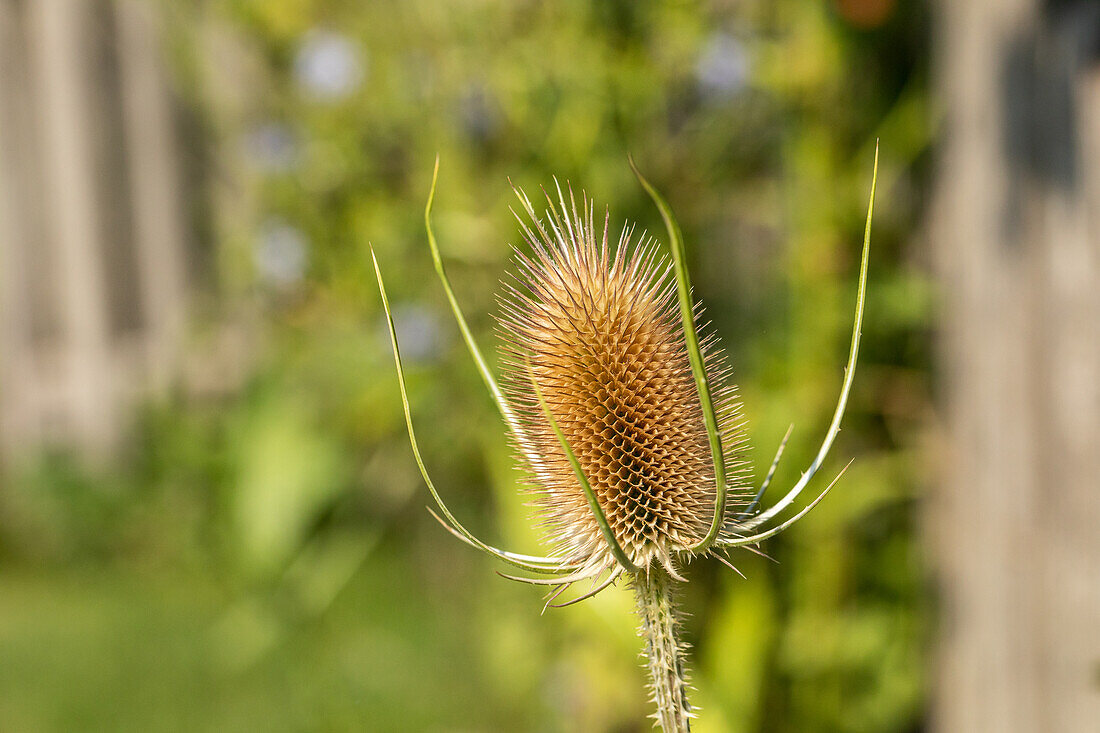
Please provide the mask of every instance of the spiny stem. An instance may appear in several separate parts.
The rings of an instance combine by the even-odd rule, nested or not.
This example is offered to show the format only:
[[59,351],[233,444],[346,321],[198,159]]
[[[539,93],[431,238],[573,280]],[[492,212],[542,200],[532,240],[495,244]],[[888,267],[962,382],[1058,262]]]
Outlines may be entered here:
[[645,650],[653,695],[657,710],[656,717],[665,733],[690,733],[690,718],[694,716],[687,698],[687,687],[682,660],[685,648],[677,639],[676,619],[671,596],[671,580],[663,568],[652,567],[632,573],[632,583],[635,589],[639,617],[641,622],[640,633],[645,641]]

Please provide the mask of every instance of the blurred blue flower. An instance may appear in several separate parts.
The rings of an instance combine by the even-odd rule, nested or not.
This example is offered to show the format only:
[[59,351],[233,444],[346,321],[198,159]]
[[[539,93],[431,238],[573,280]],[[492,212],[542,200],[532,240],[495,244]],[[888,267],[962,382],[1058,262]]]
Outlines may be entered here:
[[725,32],[715,32],[707,41],[701,52],[696,65],[696,75],[700,89],[704,96],[715,98],[730,98],[742,91],[748,82],[750,70],[750,58],[744,43],[737,38]]
[[314,98],[331,101],[340,100],[355,91],[362,83],[366,73],[366,59],[361,48],[346,36],[330,31],[314,31],[306,34],[293,62],[295,78],[304,91]]
[[293,169],[298,161],[299,148],[297,136],[289,126],[281,122],[267,121],[253,128],[247,134],[244,142],[245,152],[254,166],[265,173],[284,173]]
[[[401,346],[402,358],[411,363],[423,363],[437,361],[445,344],[445,337],[440,327],[439,319],[435,312],[422,304],[412,303],[394,307],[393,315],[394,323]],[[388,347],[389,342],[388,328],[383,318],[379,325],[379,337]]]
[[484,86],[477,84],[473,84],[466,89],[459,99],[458,104],[459,116],[463,130],[468,138],[480,143],[488,142],[495,137],[500,127],[500,114],[495,100]]
[[308,242],[304,234],[297,228],[279,219],[270,219],[261,224],[254,252],[254,260],[260,278],[263,282],[281,289],[289,289],[301,282],[304,276],[308,252]]

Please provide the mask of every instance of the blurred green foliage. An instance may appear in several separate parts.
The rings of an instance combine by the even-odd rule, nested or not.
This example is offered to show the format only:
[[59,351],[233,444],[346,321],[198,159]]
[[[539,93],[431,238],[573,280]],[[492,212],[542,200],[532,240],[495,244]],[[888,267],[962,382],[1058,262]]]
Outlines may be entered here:
[[0,726],[5,730],[301,730],[638,731],[650,728],[628,590],[620,589],[542,617],[540,591],[497,578],[490,562],[451,539],[422,509],[428,499],[409,453],[367,248],[372,242],[384,267],[410,363],[411,398],[426,457],[457,514],[478,534],[520,551],[539,548],[498,419],[457,336],[434,278],[422,230],[423,204],[435,154],[443,158],[435,222],[459,298],[485,343],[491,343],[493,295],[517,237],[509,179],[531,191],[559,176],[610,207],[613,226],[632,220],[658,233],[661,224],[625,164],[628,150],[668,197],[685,229],[696,287],[732,358],[753,437],[752,461],[761,476],[790,420],[797,424],[775,491],[794,480],[821,440],[841,379],[874,142],[883,142],[862,363],[832,466],[858,458],[838,488],[802,525],[764,546],[778,564],[747,554],[735,558],[747,581],[708,561],[694,564],[681,595],[702,731],[909,731],[921,728],[930,611],[914,511],[924,478],[931,300],[919,240],[932,130],[927,100],[928,18],[924,5],[887,0],[543,3],[511,0],[359,2],[348,0],[225,0],[160,5],[188,119],[200,223],[209,253],[195,341],[229,318],[253,334],[243,383],[216,395],[180,392],[145,408],[126,454],[108,466],[89,467],[61,454],[9,466],[0,502]]

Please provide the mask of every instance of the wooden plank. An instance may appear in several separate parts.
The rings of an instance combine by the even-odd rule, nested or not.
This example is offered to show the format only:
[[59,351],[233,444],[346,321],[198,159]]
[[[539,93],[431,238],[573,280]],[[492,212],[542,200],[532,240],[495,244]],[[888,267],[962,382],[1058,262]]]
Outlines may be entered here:
[[143,338],[146,381],[156,389],[165,389],[178,369],[186,315],[185,236],[184,216],[181,209],[183,197],[172,110],[158,45],[156,17],[149,3],[139,0],[119,0],[115,5],[125,133],[129,164],[130,193],[134,218],[136,254],[145,327]]
[[23,64],[20,19],[14,4],[8,0],[0,0],[0,440],[6,456],[11,456],[18,448],[17,436],[25,435],[29,428],[31,408],[28,386],[33,376],[27,356],[30,349],[29,295],[26,291],[26,280],[18,275],[27,271],[23,248],[28,238],[21,174],[24,169],[20,156],[28,146],[20,113],[25,109],[25,69]]
[[1085,67],[1065,34],[1074,24],[1051,22],[1053,4],[1027,0],[941,0],[938,87],[947,113],[933,228],[943,295],[941,359],[950,452],[940,488],[929,504],[926,524],[935,549],[943,591],[943,620],[933,714],[934,728],[945,731],[1093,731],[1100,717],[1097,677],[1100,660],[1100,508],[1096,476],[1100,475],[1100,258],[1096,202],[1099,98],[1085,81]]
[[56,267],[63,328],[62,364],[68,425],[58,426],[61,432],[71,434],[85,450],[96,453],[112,445],[118,436],[110,353],[111,349],[96,204],[96,178],[87,123],[95,99],[83,73],[88,62],[86,34],[90,6],[87,0],[36,0],[25,5],[32,82],[38,91],[43,176],[45,180],[48,233],[57,250]]

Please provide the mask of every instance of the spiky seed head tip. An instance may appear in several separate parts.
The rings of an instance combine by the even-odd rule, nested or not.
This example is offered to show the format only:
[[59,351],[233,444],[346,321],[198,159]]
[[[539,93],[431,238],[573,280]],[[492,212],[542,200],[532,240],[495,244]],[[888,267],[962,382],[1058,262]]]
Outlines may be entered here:
[[[550,198],[546,217],[538,219],[526,195],[516,190],[529,221],[519,220],[531,253],[516,252],[517,270],[503,288],[499,323],[504,339],[505,389],[518,414],[517,448],[533,479],[536,505],[552,540],[569,560],[594,568],[616,564],[575,474],[544,412],[548,410],[577,458],[617,540],[635,565],[643,568],[655,560],[670,568],[674,555],[695,545],[706,535],[714,513],[715,479],[706,430],[678,313],[671,267],[657,255],[655,242],[644,239],[635,245],[632,227],[624,226],[614,245],[609,243],[609,216],[605,213],[599,237],[593,202],[583,198],[580,207],[570,189],[567,201],[559,188],[557,202]],[[712,337],[701,343],[735,499],[744,482],[744,462],[738,459],[745,442],[739,402],[725,358]],[[545,405],[540,403],[532,382],[537,384]]]

